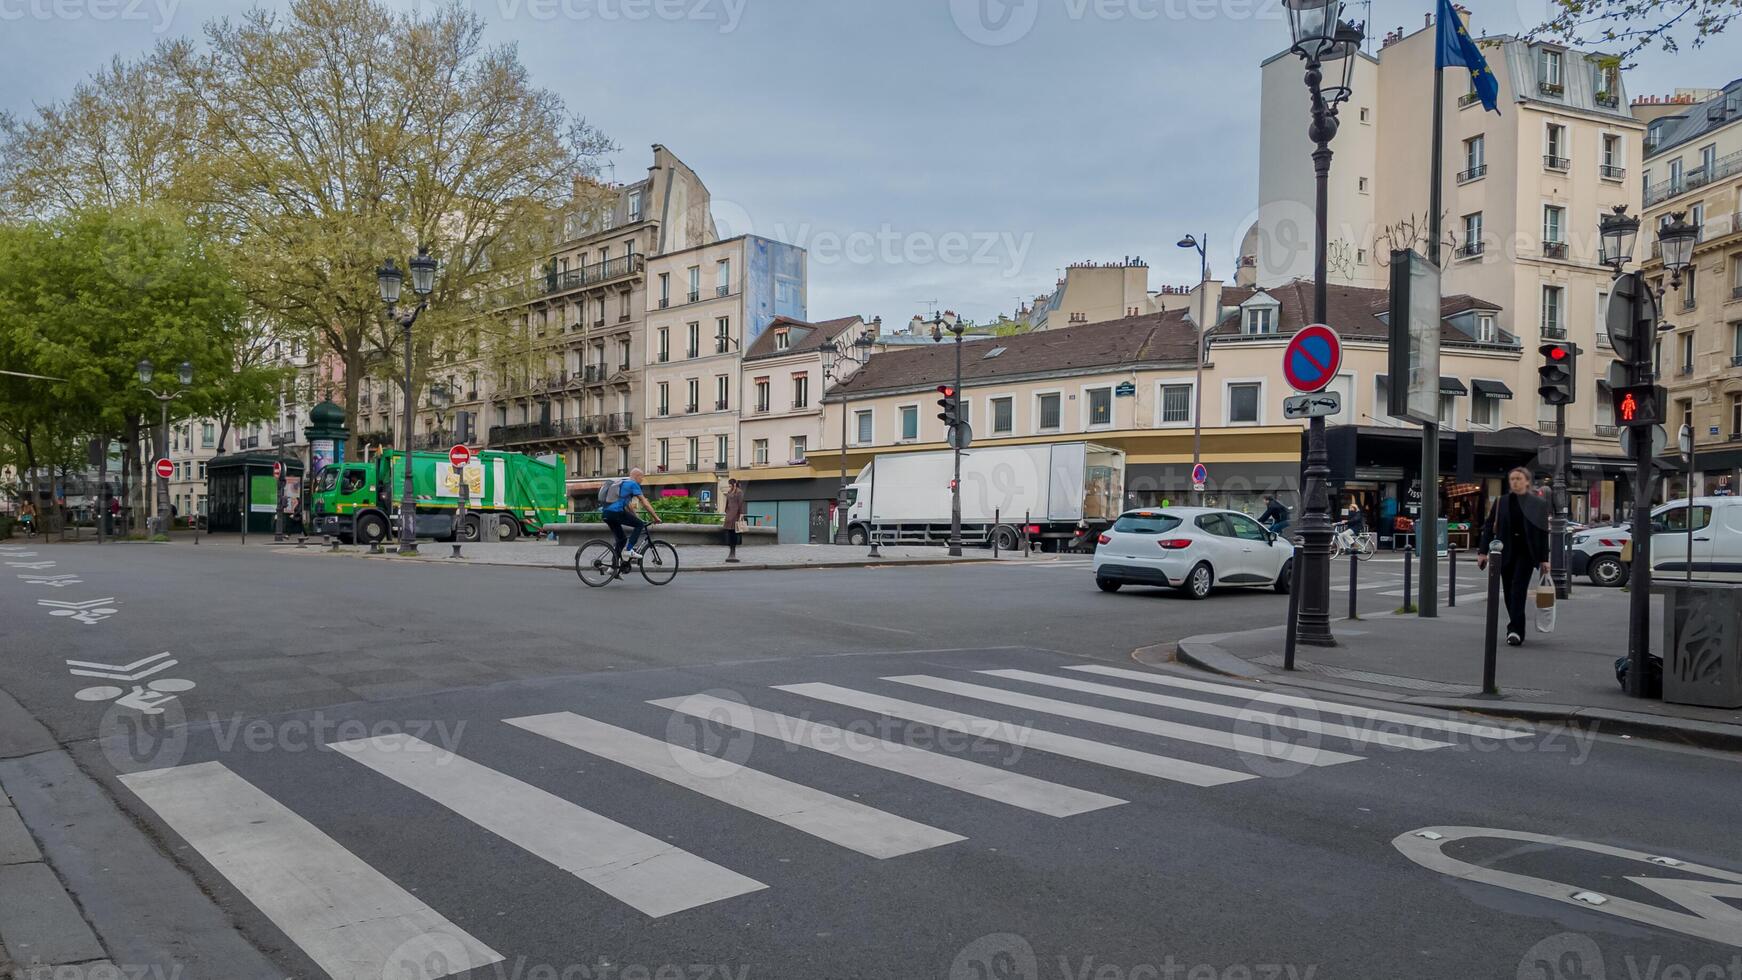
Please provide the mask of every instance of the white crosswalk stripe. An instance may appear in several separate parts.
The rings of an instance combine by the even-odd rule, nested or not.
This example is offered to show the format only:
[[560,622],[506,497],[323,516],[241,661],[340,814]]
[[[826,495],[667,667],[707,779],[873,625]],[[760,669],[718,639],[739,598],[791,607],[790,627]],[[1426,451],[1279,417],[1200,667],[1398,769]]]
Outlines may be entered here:
[[332,749],[460,814],[474,823],[573,874],[602,891],[654,918],[765,888],[763,884],[583,808],[523,782],[408,735],[396,734],[333,744]]
[[759,709],[707,694],[649,702],[655,705],[700,718],[724,721],[732,726],[850,760],[1050,816],[1065,817],[1122,804],[1124,800],[1030,777],[991,766],[861,733]]
[[1294,744],[1258,737],[1166,721],[1149,717],[979,685],[922,675],[883,677],[890,681],[1025,709],[1163,737],[1315,766],[1323,766],[1358,761],[1360,757],[1321,749],[1305,744]]
[[389,976],[430,980],[501,962],[503,957],[463,931],[303,819],[217,761],[119,776],[121,780],[335,980],[377,980]]
[[873,857],[889,858],[960,841],[963,837],[680,746],[568,712],[507,719],[507,723],[635,769],[814,836]]
[[1212,702],[1170,696],[1021,670],[986,670],[979,673],[1141,703],[1344,738],[1355,741],[1408,750],[1422,750],[1446,747],[1452,743],[1277,714]]
[[939,728],[1111,767],[1197,786],[1213,786],[1253,779],[1254,775],[1135,750],[1078,737],[951,711],[823,683],[802,683],[775,687],[779,690],[901,718]]
[[1356,706],[1321,700],[1167,675],[1098,665],[1071,665],[1066,669],[1209,693],[1222,694],[1252,700],[1312,709],[1321,713],[1336,714],[1404,725],[1414,728],[1453,732],[1487,738],[1526,738],[1532,733],[1524,728],[1511,729]]

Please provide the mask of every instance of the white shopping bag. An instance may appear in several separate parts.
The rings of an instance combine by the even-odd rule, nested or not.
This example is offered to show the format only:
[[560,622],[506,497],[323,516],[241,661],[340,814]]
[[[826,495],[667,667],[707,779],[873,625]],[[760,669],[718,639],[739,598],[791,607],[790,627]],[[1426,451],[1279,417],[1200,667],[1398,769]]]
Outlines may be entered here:
[[1535,600],[1536,610],[1535,625],[1538,632],[1547,634],[1554,632],[1556,621],[1556,594],[1555,587],[1549,574],[1545,573],[1540,576],[1535,591]]

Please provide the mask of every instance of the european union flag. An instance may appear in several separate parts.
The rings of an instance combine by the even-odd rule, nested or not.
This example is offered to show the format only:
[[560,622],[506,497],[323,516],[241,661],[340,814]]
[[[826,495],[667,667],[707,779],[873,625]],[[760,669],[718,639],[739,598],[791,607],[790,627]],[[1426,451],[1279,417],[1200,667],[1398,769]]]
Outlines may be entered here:
[[1439,0],[1436,69],[1451,67],[1466,67],[1471,73],[1473,87],[1486,109],[1499,113],[1497,103],[1499,92],[1498,82],[1476,42],[1469,36],[1463,21],[1454,6],[1452,0]]

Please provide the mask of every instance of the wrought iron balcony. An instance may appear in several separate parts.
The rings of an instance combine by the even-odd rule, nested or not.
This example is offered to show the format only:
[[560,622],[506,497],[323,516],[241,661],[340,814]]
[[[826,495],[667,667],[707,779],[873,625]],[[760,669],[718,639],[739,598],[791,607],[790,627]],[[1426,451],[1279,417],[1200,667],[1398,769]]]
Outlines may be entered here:
[[1545,168],[1551,170],[1564,172],[1570,169],[1570,159],[1565,157],[1553,155],[1545,155],[1543,159]]
[[1487,169],[1486,164],[1478,164],[1457,174],[1457,183],[1462,184],[1479,179],[1485,176]]
[[1568,255],[1568,246],[1566,242],[1546,241],[1542,243],[1542,253],[1545,258],[1558,259],[1566,259]]
[[1613,180],[1623,180],[1626,175],[1626,168],[1603,163],[1600,167],[1600,174],[1602,178]]

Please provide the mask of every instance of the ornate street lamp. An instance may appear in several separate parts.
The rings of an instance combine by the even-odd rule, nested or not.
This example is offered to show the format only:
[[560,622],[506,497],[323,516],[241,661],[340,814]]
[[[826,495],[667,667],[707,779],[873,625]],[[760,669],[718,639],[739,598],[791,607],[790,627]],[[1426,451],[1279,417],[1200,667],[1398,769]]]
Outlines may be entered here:
[[[149,387],[155,375],[153,362],[148,359],[141,359],[136,366],[137,375],[146,392],[160,402],[160,424],[158,447],[164,454],[168,453],[169,439],[167,409],[170,402],[186,393],[193,381],[193,368],[190,362],[185,361],[180,364],[177,371],[178,389],[174,391],[159,392]],[[158,477],[157,518],[160,525],[159,530],[167,536],[172,526],[169,487],[169,478]]]
[[1671,277],[1670,288],[1681,288],[1683,273],[1691,263],[1693,249],[1700,235],[1700,227],[1686,222],[1686,211],[1671,212],[1669,223],[1659,227],[1658,237],[1663,263]]
[[[847,346],[838,337],[827,341],[821,348],[824,384],[833,381],[838,385],[845,380],[836,373],[846,363],[862,366],[868,358],[875,342],[873,329],[867,328]],[[841,407],[840,488],[837,494],[835,544],[849,544],[848,507],[846,492],[848,481],[848,465],[847,458],[850,394],[844,391],[841,395]]]
[[401,316],[395,312],[403,288],[404,274],[390,257],[377,271],[378,289],[389,318],[399,323],[403,331],[405,368],[404,382],[405,402],[402,421],[403,433],[401,441],[404,453],[399,530],[399,554],[414,556],[417,552],[415,540],[415,502],[412,459],[415,400],[413,382],[414,355],[412,330],[417,318],[427,307],[438,263],[429,253],[428,247],[419,245],[418,253],[410,262],[413,292],[418,296],[418,305],[408,314]]
[[1640,224],[1639,219],[1626,213],[1627,208],[1625,204],[1614,205],[1611,213],[1602,216],[1600,222],[1600,233],[1603,245],[1603,255],[1608,264],[1612,266],[1616,278],[1622,274],[1622,269],[1633,259],[1631,254]]

